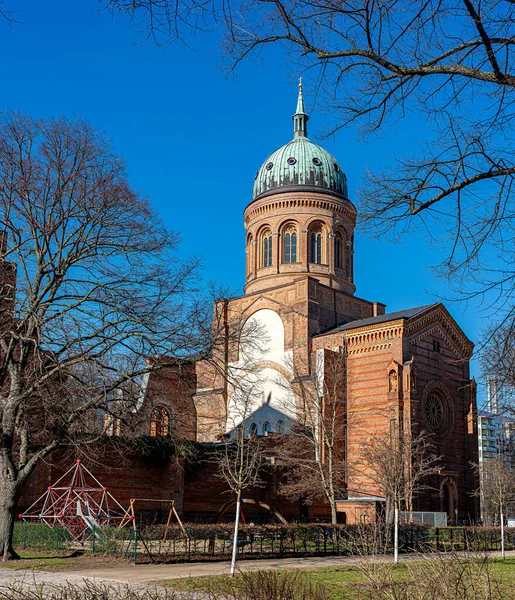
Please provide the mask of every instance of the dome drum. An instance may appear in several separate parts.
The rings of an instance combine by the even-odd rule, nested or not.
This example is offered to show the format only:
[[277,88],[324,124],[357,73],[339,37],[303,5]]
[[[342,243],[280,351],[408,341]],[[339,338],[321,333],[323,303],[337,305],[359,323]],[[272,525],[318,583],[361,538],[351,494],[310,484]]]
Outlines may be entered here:
[[348,199],[347,182],[345,175],[336,159],[329,152],[307,139],[307,125],[308,117],[305,113],[302,87],[300,86],[296,113],[294,117],[294,136],[292,140],[272,153],[265,161],[255,177],[252,200],[245,210],[244,219],[247,232],[247,281],[244,292],[253,293],[296,280],[307,275],[313,276],[326,285],[352,295],[355,291],[353,280],[353,235],[356,218],[356,209]]
[[[302,192],[297,194],[281,194],[279,204],[276,196],[259,200],[248,208],[245,215],[247,234],[247,276],[246,293],[263,290],[278,284],[290,282],[308,274],[314,276],[326,285],[350,294],[355,292],[352,269],[353,259],[353,237],[355,213],[353,204],[345,202],[345,211],[341,204],[325,193]],[[336,213],[336,208],[343,209]]]

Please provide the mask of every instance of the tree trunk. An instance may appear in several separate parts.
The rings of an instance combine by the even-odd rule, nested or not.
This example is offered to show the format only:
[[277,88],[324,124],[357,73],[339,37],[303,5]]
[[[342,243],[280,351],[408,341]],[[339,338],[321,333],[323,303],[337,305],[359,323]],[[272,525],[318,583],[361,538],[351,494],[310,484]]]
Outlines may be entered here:
[[337,523],[337,510],[336,503],[334,499],[332,499],[330,503],[331,513],[331,523],[334,525],[338,524]]
[[395,505],[394,512],[394,563],[397,564],[398,562],[398,547],[399,539],[398,541],[399,531],[399,510],[397,505]]
[[0,482],[0,555],[3,561],[18,559],[20,558],[13,548],[13,533],[16,507],[20,494],[18,485],[8,480],[3,476]]
[[231,565],[230,572],[230,576],[233,577],[235,573],[237,553],[238,547],[238,536],[240,515],[241,501],[241,492],[238,492],[236,506],[236,513],[234,529],[233,543]]
[[505,552],[505,548],[504,521],[504,512],[502,507],[501,505],[500,512],[500,516],[501,538],[501,551],[502,557],[504,560],[506,556]]

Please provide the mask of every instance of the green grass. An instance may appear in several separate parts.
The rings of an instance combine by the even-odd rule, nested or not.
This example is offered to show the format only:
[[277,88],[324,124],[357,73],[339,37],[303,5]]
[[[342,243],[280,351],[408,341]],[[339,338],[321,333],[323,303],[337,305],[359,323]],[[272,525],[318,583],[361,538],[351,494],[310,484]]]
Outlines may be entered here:
[[[339,599],[342,588],[349,590],[354,586],[363,582],[363,577],[356,567],[348,566],[350,567],[339,567],[312,569],[307,569],[302,572],[309,575],[312,581],[323,585],[334,597]],[[221,593],[226,592],[228,588],[237,589],[240,585],[240,576],[237,574],[233,580],[227,575],[222,576],[194,577],[162,581],[162,583],[167,587],[176,591],[187,592],[205,592],[209,590],[213,592]],[[282,573],[287,570],[279,569],[275,572]]]
[[[358,589],[367,586],[366,578],[357,566],[350,565],[342,567],[333,567],[309,569],[302,570],[315,583],[321,584],[334,600],[341,600],[342,597],[351,600],[358,597]],[[238,574],[233,580],[227,575],[222,576],[194,577],[162,581],[164,585],[176,591],[193,592],[205,592],[209,590],[213,592],[221,593],[230,589],[238,589],[240,583]],[[515,557],[504,559],[490,559],[491,573],[501,578],[515,588]],[[394,568],[393,575],[394,580],[402,581],[406,574],[406,564],[401,562]],[[419,561],[410,561],[410,568],[424,568],[424,560]],[[279,568],[278,572],[286,572]]]
[[74,566],[77,561],[77,554],[73,552],[67,551],[62,553],[46,551],[37,552],[26,550],[19,550],[20,560],[6,562],[0,564],[1,567],[8,568],[14,570],[37,569],[42,569],[51,568],[56,570],[63,569],[68,569]]

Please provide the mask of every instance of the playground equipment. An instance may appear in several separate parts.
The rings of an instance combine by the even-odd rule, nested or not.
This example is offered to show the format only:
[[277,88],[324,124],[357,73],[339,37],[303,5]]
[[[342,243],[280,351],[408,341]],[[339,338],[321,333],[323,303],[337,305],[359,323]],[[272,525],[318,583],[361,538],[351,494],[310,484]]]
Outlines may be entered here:
[[150,503],[165,504],[169,504],[169,511],[163,537],[164,542],[167,538],[168,531],[171,523],[172,516],[174,515],[181,529],[185,539],[188,537],[186,531],[178,514],[175,508],[175,501],[173,500],[152,499],[140,498],[131,498],[129,505],[119,525],[120,528],[124,527],[131,520],[134,529],[136,529],[136,523],[134,507],[137,502]]
[[[240,517],[243,523],[246,524],[246,521],[243,510],[243,506],[244,504],[256,506],[267,511],[276,517],[280,523],[287,524],[287,520],[276,510],[269,505],[263,502],[254,499],[248,498],[242,498],[241,500],[242,506],[240,512]],[[223,505],[219,511],[217,516],[216,523],[219,523],[224,514],[233,506],[236,504],[236,500],[232,499],[227,502]]]
[[67,529],[74,542],[84,542],[92,533],[95,537],[103,526],[111,525],[122,520],[125,512],[123,508],[111,494],[80,461],[76,460],[73,466],[59,479],[52,485],[48,487],[46,492],[31,505],[27,511],[19,515],[20,519],[27,521],[38,520],[52,527],[59,525]]

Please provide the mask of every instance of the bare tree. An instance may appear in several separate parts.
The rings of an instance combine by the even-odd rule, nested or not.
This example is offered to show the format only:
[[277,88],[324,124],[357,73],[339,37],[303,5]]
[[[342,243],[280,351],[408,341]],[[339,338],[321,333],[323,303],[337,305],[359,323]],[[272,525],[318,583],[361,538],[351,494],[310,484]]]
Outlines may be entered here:
[[[488,342],[488,352],[485,352],[482,357],[482,370],[485,377],[494,377],[502,391],[501,397],[508,396],[509,401],[515,389],[515,320],[510,319],[500,323],[496,323],[490,326],[485,335]],[[500,409],[502,411],[512,406],[512,403],[502,402]]]
[[370,440],[362,445],[360,453],[362,466],[366,468],[366,475],[385,494],[387,503],[387,523],[391,519],[390,514],[393,507],[394,537],[394,562],[398,563],[398,543],[399,511],[404,507],[411,511],[413,498],[422,491],[429,488],[427,481],[429,477],[440,471],[439,458],[432,451],[432,446],[429,438],[424,432],[415,437],[409,432],[402,432],[391,436],[387,434],[380,434],[372,436]]
[[168,42],[217,25],[224,30],[224,53],[226,66],[231,72],[240,62],[259,57],[268,46],[285,48],[296,73],[306,71],[316,83],[317,92],[335,119],[329,134],[355,123],[365,135],[395,124],[407,116],[419,120],[424,136],[411,155],[398,155],[384,172],[369,172],[360,190],[360,216],[367,229],[378,236],[418,231],[447,252],[436,273],[447,276],[461,299],[481,298],[496,308],[497,317],[514,322],[515,270],[512,188],[515,172],[515,156],[511,145],[515,121],[513,109],[515,86],[514,55],[515,4],[510,0],[345,0],[213,0],[176,3],[166,0],[110,0],[104,4],[110,9],[127,12],[163,42]]
[[480,496],[482,513],[486,523],[493,524],[499,524],[501,529],[501,547],[502,557],[505,558],[505,525],[509,510],[515,501],[515,473],[511,462],[508,457],[498,455],[495,458],[485,461],[480,465],[476,465],[475,468],[478,474],[481,488],[477,491]]
[[330,506],[332,523],[337,524],[337,499],[345,497],[347,492],[347,468],[345,452],[345,444],[347,423],[346,404],[347,375],[346,360],[346,348],[341,348],[337,351],[317,350],[313,374],[310,378],[302,377],[298,368],[293,368],[296,394],[294,410],[298,416],[298,421],[291,426],[291,431],[275,440],[274,449],[278,465],[287,468],[287,477],[281,486],[281,493],[290,498],[295,498],[307,503],[316,500],[326,500]]
[[260,403],[262,394],[259,376],[250,373],[250,377],[240,383],[233,393],[232,402],[233,409],[229,415],[223,450],[218,459],[220,476],[228,485],[236,500],[236,508],[230,576],[235,575],[238,544],[238,536],[241,507],[242,494],[245,490],[255,487],[261,483],[260,472],[264,464],[264,457],[262,445],[262,438],[256,435],[253,420],[254,407]]
[[62,119],[36,120],[21,115],[7,114],[0,117],[0,421],[0,552],[4,560],[18,557],[11,546],[15,508],[23,486],[37,464],[59,447],[92,443],[104,432],[96,417],[99,408],[116,415],[134,413],[141,400],[136,380],[149,371],[181,363],[186,355],[206,355],[212,338],[206,337],[197,302],[191,296],[197,288],[198,260],[182,262],[176,256],[177,236],[167,231],[148,202],[131,189],[122,159],[115,155],[101,134],[84,122]]

